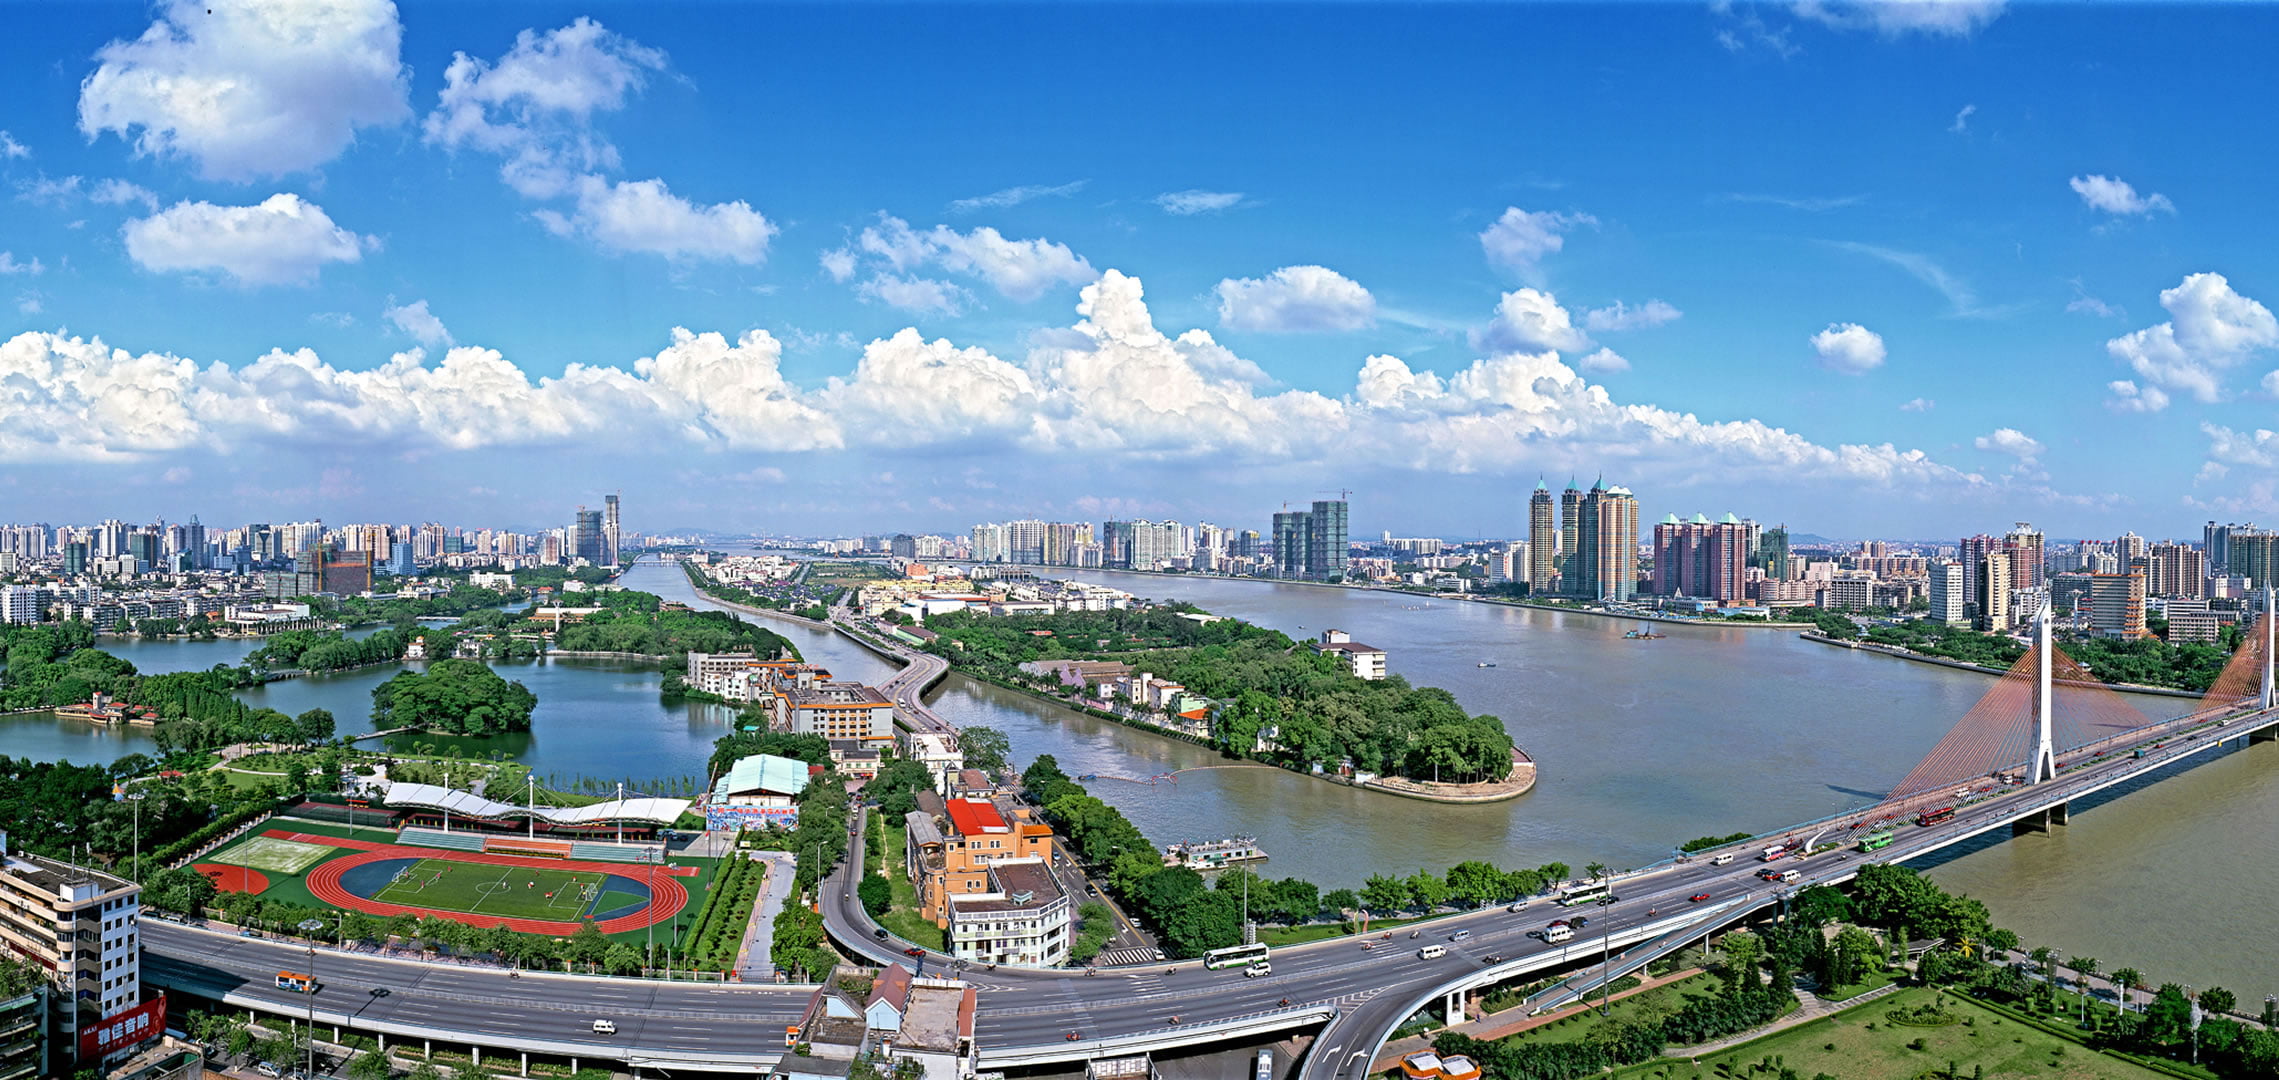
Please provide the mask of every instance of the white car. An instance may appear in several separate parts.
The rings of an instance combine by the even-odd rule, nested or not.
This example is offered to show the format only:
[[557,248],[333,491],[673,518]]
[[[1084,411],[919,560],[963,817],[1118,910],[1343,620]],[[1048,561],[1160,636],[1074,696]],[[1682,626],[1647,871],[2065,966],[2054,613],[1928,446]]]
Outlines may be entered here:
[[591,1025],[592,1032],[598,1035],[615,1035],[617,1031],[614,1021],[607,1019],[594,1019]]
[[1245,969],[1245,978],[1268,976],[1272,974],[1271,964],[1267,961],[1261,960],[1249,964]]

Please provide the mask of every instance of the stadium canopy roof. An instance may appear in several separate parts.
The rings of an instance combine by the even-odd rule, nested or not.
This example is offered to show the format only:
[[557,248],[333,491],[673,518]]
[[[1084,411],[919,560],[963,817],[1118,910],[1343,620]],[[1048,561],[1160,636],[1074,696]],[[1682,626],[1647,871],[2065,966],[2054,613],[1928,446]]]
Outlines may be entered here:
[[501,802],[438,785],[406,783],[390,784],[384,800],[389,805],[443,810],[473,818],[500,819],[533,817],[557,825],[583,825],[620,821],[670,825],[691,807],[691,800],[648,797],[609,800],[579,807],[531,807]]

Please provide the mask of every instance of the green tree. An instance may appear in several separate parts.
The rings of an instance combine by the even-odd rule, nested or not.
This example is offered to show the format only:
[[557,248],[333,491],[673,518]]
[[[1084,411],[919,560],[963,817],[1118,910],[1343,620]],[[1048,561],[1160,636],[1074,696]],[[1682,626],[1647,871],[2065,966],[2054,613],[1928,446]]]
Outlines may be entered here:
[[1753,986],[1757,963],[1764,954],[1762,942],[1756,935],[1745,931],[1733,931],[1721,938],[1720,949],[1725,957],[1725,979],[1729,994],[1736,992],[1745,985]]
[[933,789],[934,777],[925,765],[907,758],[899,758],[885,764],[863,788],[864,798],[877,802],[881,813],[889,820],[898,822],[916,809],[917,792]]
[[1609,868],[1604,864],[1595,861],[1586,865],[1585,870],[1587,877],[1594,882],[1603,879]]
[[2143,976],[2140,970],[2130,967],[2123,967],[2112,972],[2110,978],[2120,990],[2120,1007],[2123,1012],[2128,1012],[2129,995],[2143,986]]
[[537,697],[519,682],[509,682],[478,661],[447,659],[430,663],[424,672],[402,672],[373,689],[373,724],[381,730],[403,727],[453,734],[484,735],[528,730]]
[[349,1063],[348,1070],[351,1080],[388,1080],[392,1072],[384,1055],[376,1051],[358,1053]]
[[1009,765],[1010,739],[1002,730],[992,727],[975,725],[961,728],[958,734],[958,743],[965,765],[995,775],[1002,773]]
[[884,915],[891,905],[892,889],[887,879],[877,875],[865,875],[857,887],[858,898],[866,911],[874,918]]
[[1813,886],[1800,891],[1790,908],[1794,916],[1813,926],[1819,926],[1848,921],[1853,915],[1852,901],[1842,890],[1828,886]]
[[1867,930],[1856,926],[1849,926],[1841,930],[1830,944],[1827,953],[1827,981],[1831,989],[1859,984],[1874,967],[1880,966],[1881,946]]
[[1409,895],[1419,909],[1429,913],[1446,903],[1450,896],[1449,886],[1441,878],[1421,869],[1407,880]]
[[2214,1014],[2229,1014],[2238,1006],[2236,996],[2229,990],[2219,987],[2210,987],[2199,992],[2198,1000],[2204,1010]]
[[1362,904],[1370,911],[1384,913],[1401,910],[1410,905],[1411,895],[1407,881],[1401,878],[1382,874],[1372,874],[1366,880],[1359,894]]
[[296,732],[302,743],[318,743],[331,741],[336,733],[335,719],[331,711],[321,708],[310,708],[295,718]]
[[2089,981],[2099,970],[2100,962],[2094,957],[2072,957],[2065,963],[2079,975],[2078,987],[2082,1001],[2082,1021],[2085,1025],[2088,1020],[2088,1008],[2091,998]]
[[1467,860],[1449,868],[1446,879],[1449,890],[1456,898],[1476,906],[1485,906],[1504,898],[1506,894],[1505,875],[1491,864],[1476,860]]

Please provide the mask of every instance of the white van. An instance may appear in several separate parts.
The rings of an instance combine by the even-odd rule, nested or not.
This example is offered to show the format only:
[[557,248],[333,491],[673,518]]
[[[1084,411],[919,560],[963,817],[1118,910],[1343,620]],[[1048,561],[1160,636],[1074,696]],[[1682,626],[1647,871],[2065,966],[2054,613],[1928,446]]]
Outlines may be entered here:
[[1420,948],[1417,955],[1421,959],[1434,959],[1444,956],[1446,952],[1446,947],[1437,943]]
[[1450,940],[1460,942],[1469,939],[1472,935],[1472,931],[1468,929],[1461,929],[1451,933]]
[[1733,853],[1728,852],[1717,855],[1710,860],[1712,865],[1724,865],[1732,862],[1735,859]]
[[1573,936],[1573,928],[1568,925],[1557,925],[1546,928],[1542,933],[1543,940],[1548,944],[1556,944],[1570,940]]
[[1263,960],[1250,963],[1245,969],[1246,978],[1269,976],[1273,973],[1270,962]]
[[1801,879],[1802,875],[1801,871],[1791,869],[1780,875],[1779,880],[1785,883],[1792,883]]
[[613,1021],[608,1019],[594,1019],[591,1025],[592,1033],[599,1035],[615,1035],[617,1030]]

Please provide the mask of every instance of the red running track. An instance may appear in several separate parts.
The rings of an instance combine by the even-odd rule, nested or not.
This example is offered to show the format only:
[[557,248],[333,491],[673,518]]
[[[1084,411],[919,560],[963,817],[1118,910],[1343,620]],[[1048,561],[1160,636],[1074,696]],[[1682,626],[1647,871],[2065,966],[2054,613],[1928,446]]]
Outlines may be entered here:
[[[337,907],[384,917],[405,914],[444,918],[483,928],[503,924],[515,932],[561,936],[572,934],[584,925],[578,922],[505,917],[386,903],[355,895],[340,885],[340,876],[352,867],[395,858],[434,858],[454,862],[538,869],[565,869],[606,874],[635,880],[622,865],[571,860],[534,858],[391,844],[271,829],[262,835],[292,841],[351,849],[356,853],[326,861],[308,872],[305,885],[317,899]],[[655,881],[650,903],[636,913],[596,924],[603,933],[621,933],[672,920],[688,903],[688,889],[676,878],[696,875],[694,868],[673,868]]]

